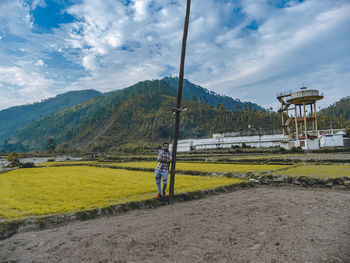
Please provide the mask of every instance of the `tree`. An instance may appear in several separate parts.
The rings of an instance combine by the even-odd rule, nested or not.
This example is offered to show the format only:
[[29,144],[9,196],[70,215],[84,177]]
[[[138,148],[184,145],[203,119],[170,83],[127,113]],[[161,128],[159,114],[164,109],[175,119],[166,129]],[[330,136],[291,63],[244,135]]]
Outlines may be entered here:
[[23,155],[19,154],[15,151],[14,151],[7,156],[7,160],[9,163],[9,167],[15,167],[20,165],[20,160],[22,156]]
[[350,137],[350,127],[346,127],[345,132],[347,137]]
[[46,146],[46,150],[50,152],[53,152],[51,151],[55,150],[56,146],[53,138],[49,138],[47,141]]
[[205,135],[205,130],[201,127],[197,126],[194,130],[195,137],[198,138],[199,138]]

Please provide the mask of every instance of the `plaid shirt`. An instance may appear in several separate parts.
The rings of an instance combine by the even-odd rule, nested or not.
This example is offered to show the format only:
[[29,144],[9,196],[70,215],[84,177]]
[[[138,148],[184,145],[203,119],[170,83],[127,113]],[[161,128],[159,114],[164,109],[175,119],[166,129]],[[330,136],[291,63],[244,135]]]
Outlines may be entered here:
[[[160,161],[162,159],[166,159],[171,161],[172,160],[172,156],[170,152],[166,152],[163,150],[159,152],[158,157],[158,161]],[[159,162],[159,163],[156,169],[157,170],[161,172],[169,171],[169,169],[170,163],[165,163]]]

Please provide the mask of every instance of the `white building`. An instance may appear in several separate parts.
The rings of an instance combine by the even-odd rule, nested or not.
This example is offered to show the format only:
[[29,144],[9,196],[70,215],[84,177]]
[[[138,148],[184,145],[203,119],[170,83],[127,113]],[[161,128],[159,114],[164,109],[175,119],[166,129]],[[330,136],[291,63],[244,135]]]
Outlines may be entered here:
[[214,149],[223,148],[230,148],[236,146],[240,147],[244,146],[260,148],[261,147],[282,147],[286,149],[290,149],[294,147],[300,147],[305,150],[316,150],[325,147],[344,147],[343,138],[344,133],[342,129],[335,133],[325,133],[325,131],[320,131],[318,138],[313,139],[309,138],[300,140],[290,140],[288,135],[279,134],[265,135],[253,135],[243,136],[239,133],[233,133],[213,134],[212,138],[200,139],[194,139],[178,140],[178,152],[186,152],[194,150]]
[[232,134],[213,134],[213,138],[201,139],[196,139],[178,140],[178,152],[185,152],[193,150],[211,149],[224,148],[230,148],[233,146],[237,146],[241,147],[245,145],[251,147],[278,147],[280,146],[289,149],[289,145],[288,136],[281,134],[267,135],[235,136]]
[[325,132],[320,131],[319,135],[320,143],[320,147],[343,147],[344,145],[344,141],[343,137],[345,134],[345,132],[341,130],[342,131],[336,132],[338,133],[333,133],[333,131],[329,133],[330,132],[323,133]]

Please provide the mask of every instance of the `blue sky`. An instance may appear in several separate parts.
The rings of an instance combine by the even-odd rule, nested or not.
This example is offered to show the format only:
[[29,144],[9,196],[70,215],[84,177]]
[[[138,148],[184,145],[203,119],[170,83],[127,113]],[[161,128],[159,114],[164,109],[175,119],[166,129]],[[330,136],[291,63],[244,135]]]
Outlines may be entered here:
[[[178,75],[185,7],[185,0],[43,0],[0,0],[0,110],[12,106],[35,102],[70,90],[93,89],[105,92],[127,87],[139,81]],[[350,0],[312,0],[298,1],[276,0],[192,0],[191,13],[185,69],[185,77],[194,83],[213,91],[246,101],[251,101],[263,106],[277,108],[276,93],[288,90],[297,90],[303,85],[324,92],[326,98],[318,104],[325,107],[345,96],[350,96]]]

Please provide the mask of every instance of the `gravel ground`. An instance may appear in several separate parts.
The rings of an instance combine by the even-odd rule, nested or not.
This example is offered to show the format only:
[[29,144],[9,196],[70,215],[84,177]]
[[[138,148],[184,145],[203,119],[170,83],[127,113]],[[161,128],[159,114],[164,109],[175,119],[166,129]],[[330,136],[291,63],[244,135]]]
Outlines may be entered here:
[[34,232],[20,233],[0,242],[0,262],[14,261],[23,262],[263,262],[350,262],[350,191],[288,187],[259,187],[250,189],[215,195],[203,199],[163,206],[155,209],[135,210],[116,216],[81,222],[75,222],[57,228]]

